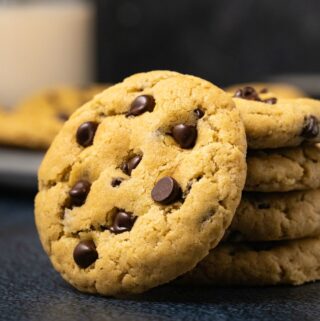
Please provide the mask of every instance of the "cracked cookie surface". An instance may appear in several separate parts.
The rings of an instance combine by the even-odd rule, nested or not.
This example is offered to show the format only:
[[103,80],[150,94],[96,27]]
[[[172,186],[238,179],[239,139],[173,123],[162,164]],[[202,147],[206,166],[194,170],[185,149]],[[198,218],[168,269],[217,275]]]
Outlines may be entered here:
[[305,145],[297,147],[277,149],[273,150],[252,150],[248,151],[247,160],[248,171],[245,188],[246,191],[269,192],[281,192],[297,190],[315,189],[320,187],[320,146],[314,145]]
[[44,160],[39,171],[39,192],[36,198],[35,218],[42,243],[54,266],[68,282],[83,291],[117,296],[129,293],[138,293],[171,280],[193,268],[219,242],[232,219],[244,184],[246,168],[245,159],[246,142],[243,125],[239,113],[229,96],[213,85],[199,78],[166,71],[156,71],[134,75],[108,89],[75,112],[55,139]]
[[201,285],[211,284],[216,285],[256,285],[260,286],[267,285],[286,284],[299,285],[308,282],[320,280],[320,238],[309,238],[299,240],[257,244],[244,243],[242,244],[228,244],[220,245],[215,249],[193,270],[181,278],[179,282],[184,284]]
[[56,135],[62,127],[64,123],[74,111],[90,99],[96,94],[109,86],[107,85],[93,85],[86,88],[67,87],[63,87],[48,89],[31,96],[20,103],[15,110],[8,112],[4,112],[0,113],[0,144],[3,145],[29,148],[34,149],[44,149],[48,148]]
[[231,225],[224,239],[228,241],[265,241],[288,240],[316,236],[320,235],[320,189],[311,190],[282,193],[255,193],[247,192],[243,193],[242,198]]

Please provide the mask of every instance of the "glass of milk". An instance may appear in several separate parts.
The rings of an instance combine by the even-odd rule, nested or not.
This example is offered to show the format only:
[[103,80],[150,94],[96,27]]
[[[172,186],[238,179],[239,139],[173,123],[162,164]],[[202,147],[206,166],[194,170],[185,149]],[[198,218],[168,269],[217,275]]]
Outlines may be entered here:
[[0,0],[0,106],[5,106],[12,109],[18,101],[37,90],[56,85],[85,85],[93,81],[94,73],[94,24],[95,10],[92,1],[72,0],[18,0]]

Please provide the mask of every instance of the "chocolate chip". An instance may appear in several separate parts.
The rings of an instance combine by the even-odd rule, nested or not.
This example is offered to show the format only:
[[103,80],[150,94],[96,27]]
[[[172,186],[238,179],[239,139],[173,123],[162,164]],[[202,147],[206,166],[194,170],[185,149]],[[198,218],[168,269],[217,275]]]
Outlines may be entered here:
[[204,111],[202,109],[198,108],[194,110],[194,113],[198,119],[202,118],[204,115]]
[[268,88],[262,88],[260,91],[260,93],[268,93]]
[[64,122],[68,120],[69,119],[69,115],[65,113],[61,112],[62,113],[58,113],[57,116],[58,119]]
[[262,101],[261,100],[258,94],[254,88],[249,86],[247,86],[243,88],[236,91],[236,92],[234,95],[234,97],[239,98],[250,100],[258,101]]
[[194,147],[197,137],[197,130],[195,126],[188,125],[184,124],[181,124],[174,126],[172,130],[172,135],[175,140],[180,146],[181,148],[188,149]]
[[118,177],[117,178],[113,178],[111,182],[111,186],[113,187],[117,187],[118,186],[122,183],[123,179],[124,178]]
[[124,173],[130,176],[131,176],[132,170],[136,168],[140,162],[143,156],[137,155],[127,161],[127,163],[122,164],[121,168]]
[[80,241],[73,251],[73,256],[74,260],[78,266],[82,268],[86,268],[88,267],[97,260],[98,256],[94,242],[92,240],[88,240],[86,241]]
[[307,139],[311,139],[317,137],[319,133],[319,124],[318,120],[315,116],[311,115],[312,116],[305,117],[304,126],[301,133],[301,136],[307,138]]
[[157,202],[166,205],[168,205],[173,203],[182,197],[182,192],[181,188],[175,179],[171,177],[167,176],[159,180],[156,184],[152,190],[151,195],[152,199]]
[[91,187],[91,185],[89,182],[84,180],[80,180],[75,184],[69,192],[69,193],[71,200],[71,207],[72,205],[76,206],[80,206],[83,205],[86,199]]
[[98,125],[96,122],[89,121],[82,124],[80,126],[77,131],[76,135],[76,139],[79,145],[86,147],[92,145],[93,141]]
[[270,97],[272,98],[268,98],[261,101],[268,104],[276,104],[277,102],[277,98],[273,97]]
[[117,234],[127,231],[130,231],[132,228],[137,217],[132,214],[133,213],[126,212],[123,210],[118,210],[114,217],[113,224],[110,228],[110,231]]
[[128,111],[127,116],[137,116],[148,111],[151,112],[153,111],[155,104],[155,99],[150,95],[141,95],[137,97],[136,97],[132,103],[131,104],[129,112]]

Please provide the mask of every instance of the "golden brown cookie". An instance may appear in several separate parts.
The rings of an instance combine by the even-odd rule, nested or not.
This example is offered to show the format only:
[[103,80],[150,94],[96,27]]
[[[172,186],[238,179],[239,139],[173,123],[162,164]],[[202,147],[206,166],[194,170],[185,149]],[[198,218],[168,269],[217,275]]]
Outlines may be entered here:
[[307,282],[315,281],[320,279],[320,238],[310,238],[298,240],[278,242],[262,243],[224,244],[219,246],[210,253],[195,269],[184,276],[179,283],[197,285],[220,285],[224,286],[229,285],[253,285],[257,286],[284,284],[300,285]]
[[253,193],[251,192],[243,193],[241,201],[228,233],[226,233],[225,239],[229,241],[265,241],[288,240],[316,236],[320,235],[320,189],[282,193]]
[[320,142],[320,101],[308,98],[288,99],[280,99],[272,93],[261,94],[251,87],[245,87],[236,91],[233,97],[237,107],[239,109],[244,122],[248,143],[248,147],[252,149],[262,149],[286,147],[297,146],[304,142],[309,143],[315,143]]
[[60,272],[64,279],[81,291],[117,296],[128,293],[138,293],[171,280],[191,269],[217,245],[232,220],[244,184],[246,168],[245,159],[246,143],[244,129],[239,113],[229,96],[213,85],[199,78],[168,71],[156,71],[135,75],[110,88],[76,111],[66,123],[52,144],[41,166],[39,173],[39,193],[36,198],[35,217],[41,241],[56,270]]
[[245,188],[246,191],[274,192],[281,192],[299,190],[315,189],[320,187],[320,147],[316,145],[304,145],[298,147],[277,149],[261,150],[249,150],[247,157],[248,173]]

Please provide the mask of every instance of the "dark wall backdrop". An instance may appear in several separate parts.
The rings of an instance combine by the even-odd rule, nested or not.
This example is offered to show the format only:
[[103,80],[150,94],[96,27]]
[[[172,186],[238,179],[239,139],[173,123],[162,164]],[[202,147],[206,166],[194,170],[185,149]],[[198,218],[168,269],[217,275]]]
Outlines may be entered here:
[[97,0],[98,16],[98,63],[97,74],[98,80],[115,82],[133,73],[155,69],[169,69],[200,76],[221,85],[242,81],[259,80],[274,74],[291,73],[320,73],[320,0],[219,0]]

